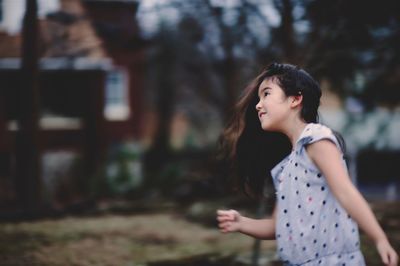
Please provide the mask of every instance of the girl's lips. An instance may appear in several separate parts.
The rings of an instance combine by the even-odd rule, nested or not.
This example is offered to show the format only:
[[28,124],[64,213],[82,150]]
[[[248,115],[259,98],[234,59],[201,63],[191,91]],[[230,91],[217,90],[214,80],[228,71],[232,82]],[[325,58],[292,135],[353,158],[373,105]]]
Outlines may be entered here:
[[261,118],[264,114],[265,116],[266,112],[262,112],[260,113],[259,114],[259,118]]

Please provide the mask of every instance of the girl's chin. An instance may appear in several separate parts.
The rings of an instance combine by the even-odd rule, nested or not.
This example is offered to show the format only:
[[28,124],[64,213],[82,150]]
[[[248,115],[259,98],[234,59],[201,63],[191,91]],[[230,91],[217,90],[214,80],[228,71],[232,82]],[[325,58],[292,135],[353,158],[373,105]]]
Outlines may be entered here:
[[275,126],[269,123],[263,122],[262,122],[261,124],[261,128],[265,131],[276,131],[278,130],[274,127]]
[[268,123],[262,122],[261,124],[261,128],[264,130],[269,131],[272,129],[270,124]]

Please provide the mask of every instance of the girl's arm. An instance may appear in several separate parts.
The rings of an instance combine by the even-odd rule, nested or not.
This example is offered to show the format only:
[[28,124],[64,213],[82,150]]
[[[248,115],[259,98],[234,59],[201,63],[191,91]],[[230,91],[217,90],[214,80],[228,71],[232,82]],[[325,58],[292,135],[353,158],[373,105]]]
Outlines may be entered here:
[[322,140],[311,144],[306,147],[308,155],[325,176],[330,189],[341,204],[350,215],[358,224],[369,237],[373,240],[384,263],[388,265],[397,265],[398,260],[398,256],[389,243],[387,237],[382,229],[365,199],[355,187],[351,181],[345,168],[342,163],[342,157],[338,149],[334,143],[328,140]]
[[271,218],[267,219],[253,219],[240,215],[240,213],[234,210],[217,210],[217,219],[219,223],[220,231],[224,233],[234,232],[238,232],[260,239],[267,240],[271,240],[275,239],[275,226],[276,208],[276,204]]

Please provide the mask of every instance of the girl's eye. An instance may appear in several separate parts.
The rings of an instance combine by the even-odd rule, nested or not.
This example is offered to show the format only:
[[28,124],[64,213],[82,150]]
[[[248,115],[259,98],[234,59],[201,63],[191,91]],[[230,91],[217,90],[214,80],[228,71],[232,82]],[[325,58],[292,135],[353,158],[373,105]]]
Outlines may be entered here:
[[264,96],[266,96],[270,94],[269,92],[264,92]]

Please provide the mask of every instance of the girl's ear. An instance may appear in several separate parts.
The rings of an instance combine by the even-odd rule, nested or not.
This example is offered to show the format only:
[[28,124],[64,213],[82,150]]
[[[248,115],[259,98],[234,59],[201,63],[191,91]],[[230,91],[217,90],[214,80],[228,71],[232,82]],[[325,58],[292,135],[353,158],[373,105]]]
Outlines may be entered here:
[[304,97],[300,94],[301,95],[291,96],[291,99],[290,106],[294,108],[295,107],[299,106],[302,102],[303,98]]

